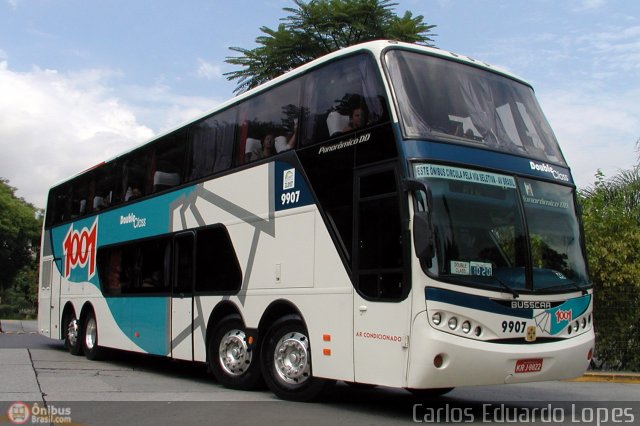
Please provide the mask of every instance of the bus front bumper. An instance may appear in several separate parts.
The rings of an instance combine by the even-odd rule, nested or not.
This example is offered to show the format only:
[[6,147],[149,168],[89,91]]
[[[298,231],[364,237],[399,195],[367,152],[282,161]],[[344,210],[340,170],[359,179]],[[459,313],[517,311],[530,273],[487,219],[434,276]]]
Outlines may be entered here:
[[594,345],[593,329],[570,339],[550,343],[508,344],[485,342],[457,336],[434,329],[429,325],[425,312],[421,312],[414,320],[410,350],[407,380],[407,387],[414,389],[443,388],[478,385],[533,382],[574,378],[583,374],[589,364]]

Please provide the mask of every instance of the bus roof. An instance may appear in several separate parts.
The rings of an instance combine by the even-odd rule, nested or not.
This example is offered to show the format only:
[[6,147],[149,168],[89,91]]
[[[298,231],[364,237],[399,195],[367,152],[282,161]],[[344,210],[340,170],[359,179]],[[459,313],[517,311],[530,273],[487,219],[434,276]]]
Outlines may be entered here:
[[527,81],[505,70],[467,56],[458,54],[437,48],[408,43],[389,40],[376,40],[347,47],[328,54],[300,66],[254,88],[240,94],[216,106],[194,118],[181,123],[142,142],[125,151],[59,181],[51,187],[55,187],[85,173],[105,163],[115,160],[175,131],[198,121],[218,111],[224,110],[232,106],[304,73],[320,65],[338,58],[365,51],[371,52],[379,61],[384,51],[391,48],[414,51],[455,61],[496,73],[530,86]]

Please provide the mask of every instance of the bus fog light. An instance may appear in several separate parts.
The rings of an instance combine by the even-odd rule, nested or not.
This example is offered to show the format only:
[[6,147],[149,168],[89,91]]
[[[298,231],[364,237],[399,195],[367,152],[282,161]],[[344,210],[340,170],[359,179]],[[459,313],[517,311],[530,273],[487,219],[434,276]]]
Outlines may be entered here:
[[471,325],[469,321],[464,321],[462,324],[462,331],[466,334],[468,334],[471,330]]
[[458,325],[458,321],[456,317],[449,318],[448,325],[451,330],[455,330],[456,329]]
[[444,358],[442,354],[439,354],[434,357],[434,362],[433,360],[434,365],[436,368],[440,368],[443,366],[444,362]]
[[438,313],[433,314],[432,318],[432,322],[437,326],[441,324],[442,320],[442,316],[441,313],[437,312]]

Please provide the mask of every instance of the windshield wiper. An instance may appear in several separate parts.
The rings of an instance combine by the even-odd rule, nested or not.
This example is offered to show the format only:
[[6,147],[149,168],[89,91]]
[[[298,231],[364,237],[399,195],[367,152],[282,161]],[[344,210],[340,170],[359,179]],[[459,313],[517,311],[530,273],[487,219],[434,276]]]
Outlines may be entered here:
[[[495,276],[472,276],[475,278],[480,278],[482,279],[487,278],[491,278],[496,282],[504,289],[513,296],[514,300],[520,297],[520,293],[502,281],[502,280]],[[463,280],[456,276],[456,279],[467,283],[475,285],[479,284],[479,281],[469,280]]]
[[567,282],[553,286],[542,288],[538,290],[541,292],[553,291],[555,289],[560,289],[564,287],[570,286],[573,287],[578,290],[581,291],[582,295],[584,295],[588,294],[588,290],[584,287],[579,286],[578,284],[571,280],[567,280]]
[[498,283],[512,295],[514,299],[516,299],[520,297],[520,293],[505,283],[500,279],[498,277],[491,275],[493,276],[487,277],[493,279]]

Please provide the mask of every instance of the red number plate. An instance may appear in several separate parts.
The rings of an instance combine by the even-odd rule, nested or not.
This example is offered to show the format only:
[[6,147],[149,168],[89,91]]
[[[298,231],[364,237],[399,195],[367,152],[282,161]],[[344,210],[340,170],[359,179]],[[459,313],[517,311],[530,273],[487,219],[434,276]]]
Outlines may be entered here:
[[543,361],[542,357],[537,359],[525,359],[517,360],[515,367],[515,373],[525,373],[538,372],[542,371]]

